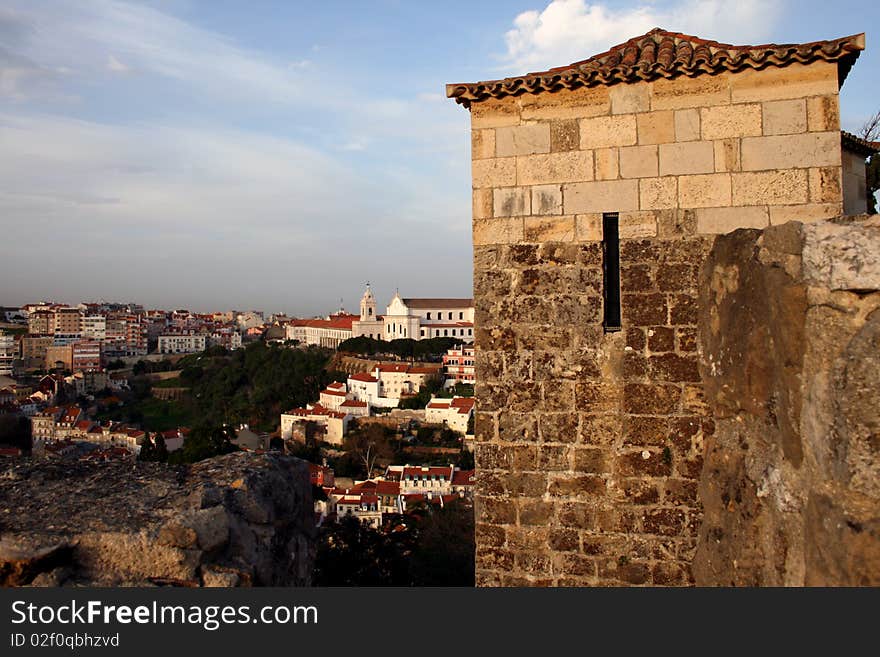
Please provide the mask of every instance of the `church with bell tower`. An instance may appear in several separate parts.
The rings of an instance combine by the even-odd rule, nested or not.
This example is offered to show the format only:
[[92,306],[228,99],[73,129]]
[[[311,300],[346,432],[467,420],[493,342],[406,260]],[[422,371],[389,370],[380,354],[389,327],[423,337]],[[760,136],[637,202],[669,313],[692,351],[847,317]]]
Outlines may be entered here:
[[358,337],[362,336],[377,339],[382,339],[383,335],[383,322],[376,313],[376,302],[369,283],[367,283],[366,289],[360,301],[360,318],[352,323],[352,337]]

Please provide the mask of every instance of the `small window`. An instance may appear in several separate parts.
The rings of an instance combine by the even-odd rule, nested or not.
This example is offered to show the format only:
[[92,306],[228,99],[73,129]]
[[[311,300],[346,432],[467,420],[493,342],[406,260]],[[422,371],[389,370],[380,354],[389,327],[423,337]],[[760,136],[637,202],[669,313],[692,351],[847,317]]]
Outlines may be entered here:
[[426,315],[426,319],[430,320],[431,318],[431,312],[427,312]]
[[618,213],[604,213],[603,218],[603,279],[604,301],[604,316],[603,325],[606,332],[620,331],[621,327],[620,278],[620,263]]

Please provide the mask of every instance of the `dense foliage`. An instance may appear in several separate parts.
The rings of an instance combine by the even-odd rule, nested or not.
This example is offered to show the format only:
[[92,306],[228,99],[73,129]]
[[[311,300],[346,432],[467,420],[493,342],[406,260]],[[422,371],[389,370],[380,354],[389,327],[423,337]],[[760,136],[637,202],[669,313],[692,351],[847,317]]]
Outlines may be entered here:
[[30,450],[32,445],[31,424],[28,418],[20,416],[8,414],[2,414],[0,417],[0,446],[16,447],[26,451]]
[[314,585],[319,586],[474,586],[474,518],[472,506],[463,501],[456,501],[441,509],[434,505],[427,505],[414,516],[396,518],[380,532],[366,527],[353,518],[342,518],[339,523],[326,525],[322,528],[316,561]]
[[461,339],[444,337],[421,340],[401,339],[390,341],[378,340],[362,336],[344,341],[338,347],[339,352],[373,356],[389,356],[405,360],[437,361],[451,348],[462,343]]

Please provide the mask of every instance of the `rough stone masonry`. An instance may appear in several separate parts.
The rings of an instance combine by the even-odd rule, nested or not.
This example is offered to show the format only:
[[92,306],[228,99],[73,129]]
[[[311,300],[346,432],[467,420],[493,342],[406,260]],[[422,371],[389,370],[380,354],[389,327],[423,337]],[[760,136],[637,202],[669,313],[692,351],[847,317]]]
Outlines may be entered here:
[[[698,299],[700,269],[716,236],[733,230],[836,217],[844,210],[838,88],[864,45],[864,36],[789,46],[730,46],[657,29],[576,65],[504,80],[447,86],[447,94],[470,109],[472,132],[473,230],[476,355],[477,581],[479,585],[687,585],[695,581],[692,566],[703,512],[697,494],[706,443],[716,430],[699,371]],[[620,285],[620,327],[603,325],[609,294]],[[619,282],[606,270],[610,255],[619,256]],[[618,232],[612,240],[604,231],[610,221]]]
[[311,581],[315,544],[310,478],[305,461],[276,454],[259,455],[239,452],[184,466],[116,461],[105,463],[27,459],[8,460],[0,470],[0,586],[56,586],[60,585],[283,586],[306,585]]
[[700,297],[700,336],[706,395],[717,425],[708,449],[699,491],[705,513],[694,565],[697,584],[758,586],[763,585],[880,586],[880,259],[880,215],[809,224],[792,223],[762,231],[742,230],[718,238],[704,269]]

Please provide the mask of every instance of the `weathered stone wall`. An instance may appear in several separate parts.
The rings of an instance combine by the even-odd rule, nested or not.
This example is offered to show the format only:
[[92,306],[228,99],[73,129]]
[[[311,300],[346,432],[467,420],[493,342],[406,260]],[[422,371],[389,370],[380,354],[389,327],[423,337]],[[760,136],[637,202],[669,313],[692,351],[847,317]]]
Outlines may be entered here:
[[621,245],[624,331],[605,334],[602,328],[601,244],[546,243],[477,247],[475,285],[477,320],[478,413],[476,417],[477,513],[477,579],[483,585],[687,584],[700,514],[695,495],[702,462],[702,439],[713,427],[705,417],[696,354],[696,289],[700,265],[711,240],[697,237],[678,240],[627,240]]
[[794,223],[761,231],[745,230],[719,237],[704,269],[700,299],[700,329],[703,351],[701,367],[716,428],[709,440],[699,494],[705,510],[694,567],[698,585],[880,585],[880,346],[880,217],[864,221],[808,224]]
[[0,473],[0,585],[162,585],[197,586],[304,585],[310,582],[315,548],[310,478],[305,462],[286,455],[235,453],[186,466],[126,462],[92,463],[22,459],[6,460]]
[[[483,100],[471,105],[476,358],[477,582],[483,585],[558,584],[688,584],[700,513],[696,492],[704,441],[714,428],[703,399],[697,364],[696,303],[699,269],[715,235],[741,227],[763,227],[796,219],[811,221],[840,214],[843,202],[837,65],[822,62],[778,68]],[[619,212],[623,331],[605,334],[602,327],[602,213]]]

